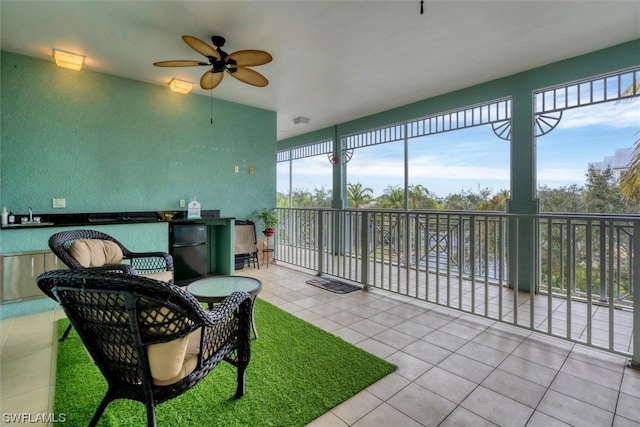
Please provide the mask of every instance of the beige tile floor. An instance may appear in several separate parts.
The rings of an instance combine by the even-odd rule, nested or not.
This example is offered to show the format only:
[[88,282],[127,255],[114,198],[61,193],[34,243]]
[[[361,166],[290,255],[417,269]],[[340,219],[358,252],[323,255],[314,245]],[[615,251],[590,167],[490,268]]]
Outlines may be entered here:
[[[301,318],[397,365],[398,370],[312,422],[309,426],[389,426],[393,427],[418,426],[640,426],[640,371],[627,368],[625,358],[492,321],[376,290],[339,295],[304,284],[311,274],[270,264],[268,268],[239,270],[237,274],[252,276],[262,279],[263,289],[259,297]],[[51,413],[54,378],[55,354],[54,321],[62,315],[59,310],[0,321],[1,425],[12,425],[6,414],[30,414],[29,422],[37,420],[36,415]]]

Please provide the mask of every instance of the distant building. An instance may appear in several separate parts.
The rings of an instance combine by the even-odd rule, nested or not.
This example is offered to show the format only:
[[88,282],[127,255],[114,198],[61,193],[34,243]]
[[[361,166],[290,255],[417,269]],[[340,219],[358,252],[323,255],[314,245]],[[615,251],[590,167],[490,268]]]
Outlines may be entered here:
[[624,174],[629,168],[632,159],[634,148],[621,148],[616,150],[613,156],[605,156],[601,162],[589,163],[589,166],[597,170],[604,171],[608,168],[611,168],[613,178],[618,182]]

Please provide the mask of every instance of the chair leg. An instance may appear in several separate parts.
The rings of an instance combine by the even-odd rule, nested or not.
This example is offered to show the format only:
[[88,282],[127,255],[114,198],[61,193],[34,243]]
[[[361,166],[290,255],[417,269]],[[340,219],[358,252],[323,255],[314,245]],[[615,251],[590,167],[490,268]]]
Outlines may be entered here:
[[73,325],[69,324],[62,336],[59,340],[59,342],[61,342],[65,341],[69,334],[72,328],[72,326]]
[[240,364],[237,369],[237,381],[236,398],[239,398],[243,396],[245,391],[244,389],[245,387],[245,371],[246,367],[241,364]]
[[112,399],[108,391],[107,393],[101,402],[95,413],[88,426],[91,427],[95,427],[97,424],[100,418],[107,406],[111,401]]
[[250,322],[251,324],[251,328],[253,331],[255,339],[258,339],[258,335],[255,322],[254,314],[254,310],[255,300],[258,296],[254,296],[251,300],[251,318]]
[[150,427],[156,427],[155,408],[153,402],[150,402],[146,404],[147,414],[147,426]]
[[251,330],[253,306],[253,300],[250,298],[243,301],[238,309],[237,315],[239,320],[237,334],[238,332],[237,363],[237,381],[236,398],[239,398],[243,396],[245,391],[245,372],[250,360],[251,350]]

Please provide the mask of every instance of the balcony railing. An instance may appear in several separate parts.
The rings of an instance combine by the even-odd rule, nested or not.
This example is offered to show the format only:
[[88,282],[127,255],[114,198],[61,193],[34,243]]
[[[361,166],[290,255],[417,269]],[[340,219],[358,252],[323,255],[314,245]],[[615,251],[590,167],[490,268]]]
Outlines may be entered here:
[[[465,212],[278,208],[279,225],[276,238],[276,257],[278,261],[344,279],[463,311],[631,357],[633,366],[639,365],[638,340],[633,340],[633,331],[640,330],[640,308],[634,306],[634,290],[640,286],[640,217],[607,215],[518,215],[489,212]],[[531,266],[528,283],[520,283],[518,270],[524,264]],[[518,254],[522,245],[518,239],[532,240],[530,254]],[[522,263],[522,255],[531,258]]]

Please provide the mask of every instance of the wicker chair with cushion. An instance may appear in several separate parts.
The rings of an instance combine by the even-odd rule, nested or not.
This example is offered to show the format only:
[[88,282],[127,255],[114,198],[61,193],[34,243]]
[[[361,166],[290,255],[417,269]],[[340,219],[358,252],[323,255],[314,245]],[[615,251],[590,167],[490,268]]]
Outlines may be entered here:
[[[55,233],[49,239],[48,244],[53,253],[68,267],[72,269],[95,268],[102,268],[109,271],[123,271],[141,275],[166,282],[173,282],[174,278],[173,260],[170,254],[163,252],[132,252],[110,235],[96,230],[77,229]],[[72,325],[69,326],[59,341],[64,341],[70,332]]]
[[102,267],[125,263],[130,265],[135,269],[135,273],[166,282],[173,280],[174,267],[171,255],[165,252],[132,252],[114,238],[100,231],[80,229],[60,232],[51,236],[48,243],[50,248],[59,259],[67,266],[72,269],[76,269],[92,267]]
[[56,270],[43,273],[36,280],[41,290],[59,302],[108,384],[108,389],[89,425],[95,426],[110,401],[122,398],[136,400],[146,405],[148,426],[155,426],[155,406],[179,395],[198,384],[220,361],[224,360],[237,367],[237,381],[236,398],[244,395],[244,375],[250,359],[250,329],[251,301],[248,293],[234,292],[211,311],[203,309],[193,296],[176,285],[126,273],[117,274],[99,269],[87,268],[76,270]]

